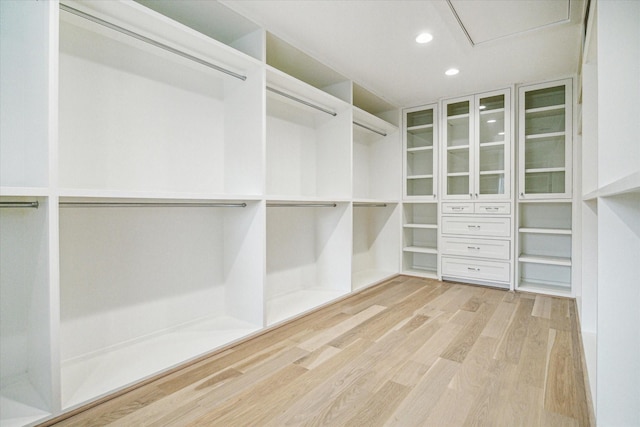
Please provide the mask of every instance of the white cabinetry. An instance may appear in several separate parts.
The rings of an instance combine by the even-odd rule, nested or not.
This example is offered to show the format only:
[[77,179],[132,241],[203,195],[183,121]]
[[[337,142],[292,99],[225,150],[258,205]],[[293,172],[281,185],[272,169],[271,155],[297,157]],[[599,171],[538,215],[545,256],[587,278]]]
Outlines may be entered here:
[[511,195],[511,167],[512,163],[511,136],[512,113],[509,89],[442,101],[442,129],[441,138],[443,187],[442,192],[444,199],[472,200],[481,199],[509,199]]
[[238,23],[239,17],[218,4],[209,9],[198,2],[146,2],[156,10],[185,23],[180,7],[201,9],[203,21],[182,25],[134,1],[84,2],[69,2],[0,1],[2,89],[0,157],[0,351],[1,396],[0,425],[24,425],[46,420],[144,380],[394,275],[400,271],[402,172],[398,109],[252,24],[225,35],[225,25],[209,25],[218,18]]
[[402,271],[407,274],[411,274],[426,277],[437,277],[438,273],[438,204],[431,202],[405,202],[403,206],[403,262]]
[[519,87],[519,195],[517,289],[569,296],[572,296],[573,238],[572,167],[573,113],[572,79],[561,80]]
[[441,204],[443,213],[441,220],[441,253],[442,260],[441,273],[444,278],[451,278],[457,280],[502,287],[510,287],[513,269],[512,254],[512,232],[510,204],[505,202],[499,203],[464,203],[446,202]]
[[570,198],[572,193],[572,135],[573,112],[572,79],[519,87],[519,199]]
[[438,130],[437,107],[435,104],[408,109],[404,111],[404,124],[405,128],[404,139],[404,168],[405,173],[404,186],[404,199],[436,199],[438,178],[437,174],[438,154],[438,147],[437,142]]

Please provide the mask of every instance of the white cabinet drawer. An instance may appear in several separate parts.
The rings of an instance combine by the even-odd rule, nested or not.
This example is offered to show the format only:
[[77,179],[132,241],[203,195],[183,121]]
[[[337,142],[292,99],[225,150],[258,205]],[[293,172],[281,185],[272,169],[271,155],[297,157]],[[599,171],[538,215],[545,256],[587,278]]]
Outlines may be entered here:
[[459,213],[457,214],[463,213],[470,214],[474,213],[474,207],[473,203],[442,203],[442,212],[446,214],[447,213],[451,214],[452,213]]
[[464,217],[443,217],[442,230],[443,234],[454,234],[468,236],[503,237],[510,237],[511,233],[511,222],[510,218]]
[[490,261],[486,261],[452,258],[442,256],[442,276],[457,277],[475,280],[499,282],[510,282],[510,265],[508,262]]
[[453,238],[444,237],[442,243],[442,253],[446,255],[450,255],[481,258],[488,258],[502,260],[510,260],[510,242],[505,240],[492,240]]
[[511,203],[475,203],[475,213],[480,214],[510,214],[511,210]]

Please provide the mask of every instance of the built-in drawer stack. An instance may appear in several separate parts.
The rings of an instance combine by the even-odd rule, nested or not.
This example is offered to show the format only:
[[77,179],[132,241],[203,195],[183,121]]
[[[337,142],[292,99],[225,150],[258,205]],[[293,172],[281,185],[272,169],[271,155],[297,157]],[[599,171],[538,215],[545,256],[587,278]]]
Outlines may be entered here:
[[441,264],[442,276],[449,279],[460,279],[466,282],[470,281],[481,284],[487,284],[509,288],[512,276],[512,245],[511,202],[463,202],[459,203],[445,202],[442,207],[441,248],[442,253]]

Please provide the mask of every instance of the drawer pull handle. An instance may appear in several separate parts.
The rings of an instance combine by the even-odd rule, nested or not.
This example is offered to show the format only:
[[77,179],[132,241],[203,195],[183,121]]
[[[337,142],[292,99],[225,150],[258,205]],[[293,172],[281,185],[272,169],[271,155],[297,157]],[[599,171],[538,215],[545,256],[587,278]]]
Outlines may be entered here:
[[480,247],[468,246],[468,249],[471,250],[478,250],[482,249]]
[[476,272],[480,272],[480,268],[476,267],[468,267],[468,270],[471,271]]
[[499,208],[497,207],[486,207],[485,209],[488,211],[499,211]]
[[464,210],[464,207],[455,206],[454,205],[451,209],[455,211],[460,211]]
[[468,228],[473,229],[480,229],[480,225],[468,225]]

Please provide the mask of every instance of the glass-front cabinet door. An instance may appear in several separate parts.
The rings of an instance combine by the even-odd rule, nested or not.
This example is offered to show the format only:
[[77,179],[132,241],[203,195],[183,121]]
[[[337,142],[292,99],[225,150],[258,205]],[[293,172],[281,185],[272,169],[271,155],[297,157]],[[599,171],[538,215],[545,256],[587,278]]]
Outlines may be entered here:
[[475,97],[475,106],[477,114],[476,131],[476,154],[475,158],[476,182],[474,198],[498,198],[509,197],[510,193],[511,161],[511,140],[510,99],[508,89]]
[[497,91],[468,97],[443,101],[443,110],[446,115],[443,121],[442,139],[443,153],[442,167],[445,180],[443,186],[444,198],[473,200],[480,199],[496,199],[509,198],[511,193],[511,118],[510,89]]
[[443,159],[442,167],[444,180],[443,184],[444,196],[449,199],[471,199],[473,195],[473,184],[472,175],[473,171],[472,152],[473,120],[471,109],[473,98],[467,97],[444,101],[443,108],[444,117],[442,133]]
[[405,124],[404,147],[405,145],[404,165],[405,177],[404,194],[406,198],[436,199],[437,179],[437,139],[437,106],[434,104],[405,110],[404,116]]
[[572,93],[571,79],[548,83],[521,87],[519,97],[519,199],[550,198],[562,198],[571,196],[572,120]]

